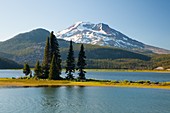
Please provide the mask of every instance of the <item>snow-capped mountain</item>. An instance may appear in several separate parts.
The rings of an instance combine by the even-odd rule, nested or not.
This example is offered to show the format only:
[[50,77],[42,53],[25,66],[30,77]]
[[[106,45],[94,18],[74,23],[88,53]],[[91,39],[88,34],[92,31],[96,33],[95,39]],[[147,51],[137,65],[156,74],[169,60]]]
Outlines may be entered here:
[[[83,43],[96,45],[105,46],[117,47],[120,48],[132,50],[149,50],[156,53],[166,53],[170,51],[166,50],[150,46],[146,45],[143,43],[132,39],[118,31],[117,31],[112,28],[111,28],[106,24],[101,23],[97,24],[95,24],[88,22],[77,22],[77,23],[64,30],[57,33],[57,38],[63,39],[69,41],[71,40],[76,43]],[[158,49],[160,50],[157,50]]]

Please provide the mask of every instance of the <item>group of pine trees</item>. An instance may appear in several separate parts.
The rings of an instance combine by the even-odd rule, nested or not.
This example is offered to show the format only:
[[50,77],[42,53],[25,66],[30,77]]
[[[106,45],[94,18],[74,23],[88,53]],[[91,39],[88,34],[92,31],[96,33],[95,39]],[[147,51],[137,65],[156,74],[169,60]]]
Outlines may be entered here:
[[[44,51],[44,57],[42,62],[42,66],[38,60],[37,62],[34,69],[34,77],[42,79],[60,80],[64,78],[60,77],[62,69],[61,64],[62,62],[60,53],[59,46],[57,39],[52,31],[50,34],[50,37],[47,37],[46,45]],[[86,61],[85,60],[86,58],[83,43],[81,46],[78,58],[77,67],[76,69],[74,54],[73,46],[72,41],[70,41],[70,45],[67,58],[66,65],[66,75],[67,73],[66,79],[71,80],[75,79],[74,78],[73,74],[77,68],[78,72],[79,70],[79,75],[78,79],[81,80],[85,80],[85,73],[84,69],[86,65]],[[31,71],[28,64],[25,64],[23,70],[23,74],[24,72],[26,76],[27,75],[31,73]]]

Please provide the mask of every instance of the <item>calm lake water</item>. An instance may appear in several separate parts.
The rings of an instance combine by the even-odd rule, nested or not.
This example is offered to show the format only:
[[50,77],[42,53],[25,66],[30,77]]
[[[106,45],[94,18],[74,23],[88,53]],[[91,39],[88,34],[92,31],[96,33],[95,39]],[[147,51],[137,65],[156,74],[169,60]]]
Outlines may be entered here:
[[[52,87],[30,88],[0,88],[0,113],[170,113],[170,90],[157,89],[125,88],[103,87],[78,87]],[[163,81],[170,81],[170,73],[149,73],[143,72],[145,73],[135,72],[88,72],[86,75],[87,78],[103,79],[112,80],[140,80]],[[0,77],[17,77],[24,76],[21,70],[0,70]],[[62,73],[62,78],[66,74]]]
[[[170,73],[163,73],[147,72],[87,72],[86,75],[87,78],[101,79],[108,80],[129,80],[133,81],[142,80],[148,80],[157,82],[170,81]],[[10,77],[8,78],[17,77],[24,76],[24,73],[23,75],[22,70],[0,70],[0,78],[5,77]],[[64,77],[66,76],[64,72],[63,72],[61,76]],[[77,74],[74,75],[77,76]]]
[[0,88],[0,113],[170,113],[170,90],[152,89],[129,88],[97,87],[58,87],[52,88],[48,87],[44,88]]

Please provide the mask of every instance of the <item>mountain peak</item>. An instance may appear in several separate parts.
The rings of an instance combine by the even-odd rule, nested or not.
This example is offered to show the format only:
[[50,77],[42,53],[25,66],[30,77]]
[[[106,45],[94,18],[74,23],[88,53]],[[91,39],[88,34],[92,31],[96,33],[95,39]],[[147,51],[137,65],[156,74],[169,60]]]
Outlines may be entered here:
[[[161,53],[160,50],[163,53],[170,53],[170,51],[166,50],[164,51],[163,49],[151,47],[152,46],[148,46],[143,43],[136,40],[132,39],[120,32],[110,27],[107,24],[101,23],[96,24],[88,22],[84,22],[80,21],[82,22],[78,22],[64,30],[61,31],[56,34],[56,37],[60,39],[63,39],[69,41],[71,40],[76,43],[82,43],[96,45],[104,46],[108,46],[113,47],[120,48],[137,51],[147,51],[152,52],[150,51],[157,53]],[[158,49],[159,51],[157,51]]]
[[125,49],[132,48],[144,48],[143,43],[141,43],[137,41],[131,39],[119,32],[109,27],[109,25],[102,23],[95,24],[88,22],[78,22],[66,29],[57,33],[57,38],[63,39],[69,41],[71,40],[77,43],[84,43],[96,45],[107,46],[112,46],[122,48],[127,48]]
[[49,31],[43,28],[37,28],[35,29],[34,29],[28,32],[49,32]]
[[99,23],[96,25],[102,28],[106,28],[106,27],[110,28],[109,25],[108,25],[104,23]]
[[38,29],[34,29],[30,31],[24,33],[20,33],[12,38],[8,40],[7,40],[4,42],[12,43],[17,41],[21,43],[25,41],[29,41],[28,40],[34,43],[35,42],[44,42],[46,39],[48,35],[49,37],[50,32],[48,30],[41,28],[36,28]]

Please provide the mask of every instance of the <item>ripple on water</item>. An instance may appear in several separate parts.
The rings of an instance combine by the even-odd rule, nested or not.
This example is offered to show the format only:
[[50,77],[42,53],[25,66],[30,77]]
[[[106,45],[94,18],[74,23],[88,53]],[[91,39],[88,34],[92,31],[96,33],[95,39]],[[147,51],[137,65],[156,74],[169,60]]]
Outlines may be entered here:
[[0,113],[169,113],[170,109],[169,107],[170,103],[170,90],[148,89],[123,88],[94,87],[57,87],[55,88],[0,88]]

